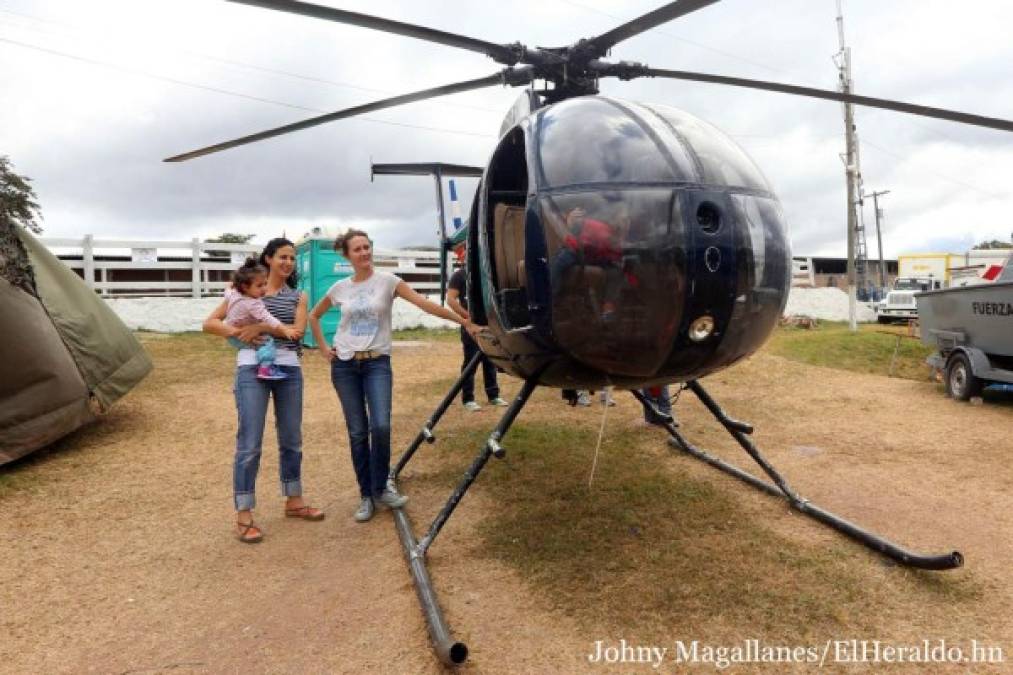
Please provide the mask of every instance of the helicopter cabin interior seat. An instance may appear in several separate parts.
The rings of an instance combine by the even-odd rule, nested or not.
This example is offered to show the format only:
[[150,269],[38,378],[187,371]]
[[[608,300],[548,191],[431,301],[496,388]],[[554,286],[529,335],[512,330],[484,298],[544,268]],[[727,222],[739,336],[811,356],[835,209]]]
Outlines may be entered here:
[[498,243],[495,247],[495,258],[497,293],[501,308],[511,327],[519,327],[527,325],[530,321],[528,316],[525,269],[524,264],[524,229],[525,207],[501,202],[494,207],[494,240]]
[[518,125],[504,135],[493,154],[485,176],[487,201],[486,226],[492,254],[493,280],[497,309],[507,328],[522,328],[530,324],[524,264],[525,250],[525,208],[528,190],[528,179],[525,152],[526,145],[523,129]]
[[[557,296],[554,301],[563,313],[573,316],[576,321],[581,322],[578,318],[584,316],[585,309],[594,315],[598,314],[590,307],[580,309],[588,303],[599,304],[604,297],[606,282],[606,272],[599,266],[585,264],[581,259],[578,262],[566,268],[561,275],[559,288],[555,289]],[[550,211],[542,213],[546,220],[546,238],[553,255],[559,255],[562,249],[567,246],[564,238],[569,229],[565,223],[565,218],[561,213]]]

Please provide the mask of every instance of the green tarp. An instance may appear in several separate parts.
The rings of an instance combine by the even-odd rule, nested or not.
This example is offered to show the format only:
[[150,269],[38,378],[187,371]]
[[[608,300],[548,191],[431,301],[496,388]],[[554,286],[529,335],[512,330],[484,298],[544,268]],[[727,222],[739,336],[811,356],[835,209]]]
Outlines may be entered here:
[[0,368],[4,369],[0,382],[0,464],[16,459],[54,441],[93,419],[96,413],[105,411],[149,373],[153,365],[140,343],[109,307],[71,270],[24,229],[16,227],[34,274],[38,298],[0,277]]

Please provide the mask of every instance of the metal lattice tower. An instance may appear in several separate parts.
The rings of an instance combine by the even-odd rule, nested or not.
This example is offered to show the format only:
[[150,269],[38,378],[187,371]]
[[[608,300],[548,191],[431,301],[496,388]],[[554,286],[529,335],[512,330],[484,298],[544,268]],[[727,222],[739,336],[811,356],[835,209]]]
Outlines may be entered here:
[[[845,102],[843,106],[846,134],[846,153],[842,158],[844,162],[847,187],[847,220],[849,325],[852,332],[857,330],[856,312],[856,291],[860,281],[862,287],[866,286],[867,262],[864,227],[861,217],[862,182],[860,164],[860,157],[856,127],[854,120],[854,105]],[[853,82],[851,76],[851,58],[850,49],[845,44],[841,0],[837,0],[837,22],[840,50],[833,58],[839,75],[838,90],[845,94],[851,94],[853,90]]]

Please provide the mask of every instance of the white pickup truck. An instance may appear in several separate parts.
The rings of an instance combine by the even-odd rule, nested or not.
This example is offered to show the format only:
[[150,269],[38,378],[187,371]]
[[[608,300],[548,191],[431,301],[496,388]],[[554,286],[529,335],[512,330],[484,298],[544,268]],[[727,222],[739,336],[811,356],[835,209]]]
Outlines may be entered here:
[[914,295],[919,292],[938,289],[942,286],[940,281],[931,278],[901,277],[896,279],[893,287],[887,294],[884,300],[875,305],[876,314],[878,323],[889,323],[895,321],[906,321],[917,318],[917,307]]

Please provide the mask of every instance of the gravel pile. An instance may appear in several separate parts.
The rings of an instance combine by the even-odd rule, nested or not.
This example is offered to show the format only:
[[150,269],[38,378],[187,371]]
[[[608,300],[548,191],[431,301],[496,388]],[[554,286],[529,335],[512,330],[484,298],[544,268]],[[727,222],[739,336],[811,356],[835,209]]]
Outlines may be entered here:
[[[790,292],[787,304],[784,312],[785,316],[805,316],[828,321],[849,321],[849,300],[846,292],[836,288],[793,288]],[[876,316],[870,302],[857,302],[856,307],[856,319],[860,322],[876,322]]]

